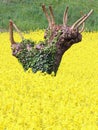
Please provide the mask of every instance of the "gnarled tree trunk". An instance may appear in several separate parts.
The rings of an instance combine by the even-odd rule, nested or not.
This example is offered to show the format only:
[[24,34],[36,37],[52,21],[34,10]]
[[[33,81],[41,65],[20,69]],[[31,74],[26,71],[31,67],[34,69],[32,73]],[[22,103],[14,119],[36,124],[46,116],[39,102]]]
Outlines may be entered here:
[[[83,16],[78,20],[71,26],[67,26],[67,18],[68,6],[66,9],[64,13],[63,20],[63,24],[61,25],[56,25],[55,23],[53,11],[51,6],[49,6],[50,14],[50,16],[49,16],[47,11],[45,5],[42,5],[42,8],[45,14],[49,24],[49,26],[46,30],[44,35],[45,41],[40,42],[36,45],[34,41],[32,41],[24,39],[24,38],[19,30],[12,20],[10,20],[9,27],[10,33],[10,37],[12,52],[13,56],[15,56],[22,64],[25,70],[29,69],[27,68],[32,68],[33,72],[42,71],[42,72],[46,72],[49,74],[51,74],[53,72],[56,74],[61,61],[63,55],[72,45],[81,41],[82,40],[82,36],[81,33],[84,29],[84,24],[88,17],[92,14],[93,10],[92,10],[87,14]],[[19,43],[17,43],[14,41],[13,32],[13,27],[17,30],[22,39],[23,40]],[[81,30],[78,28],[81,26],[82,24],[82,26]]]

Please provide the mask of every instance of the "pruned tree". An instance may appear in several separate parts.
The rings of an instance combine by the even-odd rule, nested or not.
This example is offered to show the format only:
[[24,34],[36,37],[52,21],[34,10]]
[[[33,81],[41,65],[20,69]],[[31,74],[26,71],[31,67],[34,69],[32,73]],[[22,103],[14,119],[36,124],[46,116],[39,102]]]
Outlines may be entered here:
[[[82,36],[81,34],[83,31],[85,22],[92,13],[93,11],[93,9],[87,14],[84,15],[79,19],[71,26],[68,26],[67,23],[68,16],[67,18],[68,12],[68,6],[65,10],[63,18],[63,24],[59,25],[56,24],[52,8],[53,7],[49,6],[50,16],[45,6],[46,5],[42,5],[43,12],[44,12],[49,24],[47,29],[45,31],[44,38],[45,40],[36,44],[35,43],[35,42],[24,38],[19,30],[12,20],[10,20],[9,25],[10,38],[12,53],[22,64],[24,69],[27,70],[28,68],[32,68],[32,70],[34,73],[38,71],[46,72],[49,74],[51,74],[53,72],[56,74],[61,61],[63,55],[72,45],[81,41],[82,40]],[[20,43],[15,42],[13,35],[13,26],[19,34],[21,36],[22,40]]]

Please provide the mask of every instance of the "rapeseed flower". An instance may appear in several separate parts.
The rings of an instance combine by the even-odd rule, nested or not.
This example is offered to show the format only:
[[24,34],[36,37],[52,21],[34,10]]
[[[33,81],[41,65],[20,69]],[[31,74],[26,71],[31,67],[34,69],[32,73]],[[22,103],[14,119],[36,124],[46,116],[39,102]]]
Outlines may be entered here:
[[[61,63],[56,77],[54,77],[54,74],[50,75],[39,72],[35,74],[31,72],[33,71],[30,69],[25,72],[24,71],[21,65],[16,58],[12,56],[11,51],[9,39],[9,35],[6,31],[6,33],[0,33],[0,130],[97,130],[98,128],[98,32],[84,32],[82,41],[78,44],[73,45],[64,55]],[[24,34],[26,38],[30,38],[37,42],[43,40],[43,30],[36,30],[38,31],[27,33],[29,34]],[[15,37],[16,41],[21,41],[17,33],[15,33]]]

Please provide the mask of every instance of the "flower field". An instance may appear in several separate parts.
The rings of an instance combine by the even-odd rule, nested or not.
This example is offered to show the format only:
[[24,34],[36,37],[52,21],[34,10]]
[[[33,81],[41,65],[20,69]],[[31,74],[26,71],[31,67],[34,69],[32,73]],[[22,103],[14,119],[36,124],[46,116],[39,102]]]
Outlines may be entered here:
[[[9,39],[9,33],[5,32],[6,33],[0,33],[0,130],[98,130],[98,32],[93,32],[88,33],[84,32],[82,41],[78,44],[73,45],[64,55],[61,63],[56,78],[53,74],[49,75],[45,73],[38,72],[34,75],[30,69],[24,73],[22,66],[15,57],[12,56],[11,51]],[[38,30],[40,31],[31,32],[27,34],[24,34],[26,38],[30,38],[36,41],[43,40],[43,30]],[[16,41],[21,41],[18,35],[16,32],[15,37]]]

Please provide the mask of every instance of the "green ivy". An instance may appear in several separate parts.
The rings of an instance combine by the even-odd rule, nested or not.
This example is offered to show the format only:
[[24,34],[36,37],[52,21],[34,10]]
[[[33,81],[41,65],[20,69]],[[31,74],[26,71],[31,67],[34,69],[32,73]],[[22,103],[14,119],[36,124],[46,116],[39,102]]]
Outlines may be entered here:
[[[54,69],[53,70],[54,66],[55,58],[56,51],[56,47],[55,42],[51,44],[48,44],[44,42],[40,42],[37,44],[43,44],[44,48],[43,46],[43,49],[37,50],[35,46],[36,46],[35,42],[30,40],[23,40],[21,43],[21,50],[17,55],[17,57],[20,62],[21,63],[22,63],[24,70],[29,70],[27,69],[32,68],[32,70],[35,74],[38,71],[46,72],[50,74],[51,74]],[[27,48],[28,44],[31,48],[29,51]]]

